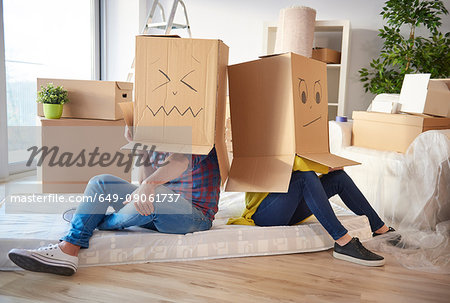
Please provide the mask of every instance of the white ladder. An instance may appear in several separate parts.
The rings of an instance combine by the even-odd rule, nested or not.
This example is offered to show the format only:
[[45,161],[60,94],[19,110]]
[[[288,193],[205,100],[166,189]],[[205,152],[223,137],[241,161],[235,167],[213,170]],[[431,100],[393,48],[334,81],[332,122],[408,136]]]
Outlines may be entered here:
[[[185,4],[184,4],[183,0],[174,0],[172,6],[168,20],[166,21],[164,9],[159,0],[154,0],[152,7],[146,19],[146,22],[140,34],[147,34],[150,28],[161,29],[165,31],[164,35],[169,35],[172,29],[186,29],[188,34],[189,38],[192,38],[189,21]],[[185,19],[185,24],[174,23],[174,19],[176,11],[179,3],[183,7]],[[135,59],[133,59],[132,65],[127,77],[127,82],[132,82],[134,79]],[[162,21],[158,23],[152,23],[153,18],[157,8],[159,9]]]

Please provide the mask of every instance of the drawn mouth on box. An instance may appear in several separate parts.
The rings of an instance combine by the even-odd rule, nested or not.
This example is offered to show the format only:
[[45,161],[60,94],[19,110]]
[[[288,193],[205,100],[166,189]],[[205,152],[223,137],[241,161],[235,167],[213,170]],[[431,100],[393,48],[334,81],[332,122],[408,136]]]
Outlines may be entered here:
[[319,117],[309,122],[308,123],[303,125],[303,127],[306,127],[317,121],[321,119],[321,116],[319,116]]
[[166,114],[164,115],[169,116],[173,113],[175,114],[177,113],[181,116],[183,116],[187,114],[191,114],[195,119],[203,109],[204,108],[200,108],[196,113],[190,106],[183,111],[181,111],[177,106],[173,106],[168,112],[164,106],[161,106],[155,111],[147,105],[146,108],[151,112],[153,116],[156,116],[161,113],[162,114]]

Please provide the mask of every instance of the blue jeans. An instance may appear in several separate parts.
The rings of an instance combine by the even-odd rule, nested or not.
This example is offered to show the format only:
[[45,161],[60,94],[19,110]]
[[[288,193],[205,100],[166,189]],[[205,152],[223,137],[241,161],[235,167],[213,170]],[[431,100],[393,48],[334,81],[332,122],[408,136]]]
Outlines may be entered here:
[[261,203],[252,218],[256,225],[263,226],[292,225],[297,223],[305,219],[313,214],[332,237],[335,241],[347,233],[347,231],[337,218],[328,200],[331,197],[338,194],[349,209],[357,215],[365,215],[368,217],[372,231],[376,231],[384,225],[384,223],[377,214],[349,176],[342,170],[338,170],[325,175],[320,178],[313,172],[304,172],[296,171],[292,173],[289,188],[287,193],[270,193]]
[[[137,186],[112,175],[99,175],[92,178],[86,187],[84,194],[86,199],[78,206],[71,223],[71,228],[67,235],[60,239],[87,249],[89,245],[89,240],[96,228],[103,230],[115,230],[122,229],[133,226],[138,226],[164,233],[183,234],[210,229],[212,225],[211,220],[181,196],[174,202],[169,202],[169,198],[159,199],[164,202],[154,202],[154,211],[151,215],[145,216],[139,214],[134,207],[133,203],[123,204],[127,196],[135,190]],[[163,194],[171,195],[174,193],[163,186],[158,186],[155,191],[155,196]],[[106,215],[109,206],[113,206],[114,212]]]

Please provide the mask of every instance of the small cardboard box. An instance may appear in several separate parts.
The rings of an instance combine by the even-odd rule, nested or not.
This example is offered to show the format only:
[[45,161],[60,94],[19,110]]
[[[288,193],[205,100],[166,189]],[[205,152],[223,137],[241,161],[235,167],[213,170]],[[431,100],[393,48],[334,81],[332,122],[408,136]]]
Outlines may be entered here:
[[[62,117],[93,119],[116,120],[123,119],[123,115],[118,105],[119,102],[130,101],[132,100],[133,83],[129,82],[107,81],[81,80],[49,79],[37,78],[37,90],[40,91],[42,85],[45,87],[48,83],[52,83],[56,86],[62,86],[68,91],[68,95],[70,102],[64,105]],[[38,115],[44,117],[43,105],[38,102]]]
[[450,129],[450,118],[434,117],[422,115],[396,114],[357,111],[353,111],[352,145],[362,147],[380,150],[395,151],[405,153],[409,146],[419,134],[427,130],[446,129]]
[[444,117],[450,117],[450,79],[430,79],[431,74],[407,74],[404,79],[400,95],[401,111],[409,113],[426,114]]
[[359,163],[330,154],[328,135],[328,116],[327,79],[326,64],[321,62],[292,53],[270,56],[257,60],[229,66],[228,70],[229,74],[233,159],[226,188],[227,191],[267,192],[287,192],[291,177],[294,161],[296,155],[334,168],[357,164]]
[[136,56],[135,97],[133,119],[134,131],[133,141],[123,148],[131,148],[137,143],[154,147],[155,151],[206,155],[215,147],[217,153],[222,183],[228,178],[229,163],[225,141],[225,127],[228,51],[228,47],[221,40],[203,39],[188,39],[171,36],[151,36],[143,35],[136,38]]
[[337,51],[331,49],[325,48],[314,48],[312,52],[312,58],[329,64],[338,64],[340,63],[341,53]]
[[[129,160],[129,152],[119,150],[127,142],[124,136],[124,120],[109,121],[105,120],[73,119],[68,118],[54,119],[47,119],[41,118],[41,147],[48,147],[49,153],[44,158],[40,152],[35,158],[38,162],[42,158],[43,162],[38,167],[38,180],[42,182],[42,192],[47,193],[83,193],[90,178],[102,174],[111,174],[131,182],[131,169],[125,172],[126,166],[118,166],[119,158],[123,156],[122,164]],[[95,153],[97,147],[98,155],[94,157],[92,162],[88,162],[91,158],[90,153]],[[53,161],[51,156],[55,153],[49,151],[54,147],[58,148]],[[117,160],[109,164],[113,156],[117,156]],[[111,154],[111,158],[107,159],[106,153]],[[69,153],[73,155],[69,160]]]

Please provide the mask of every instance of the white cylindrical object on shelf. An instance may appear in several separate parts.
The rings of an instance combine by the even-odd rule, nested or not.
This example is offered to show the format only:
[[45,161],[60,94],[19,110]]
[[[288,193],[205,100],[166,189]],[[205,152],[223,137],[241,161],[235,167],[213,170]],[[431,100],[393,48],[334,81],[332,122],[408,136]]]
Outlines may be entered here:
[[276,38],[275,53],[293,52],[310,58],[312,55],[312,51],[314,35],[316,11],[312,8],[301,6],[303,7],[294,7],[282,9],[280,13]]

